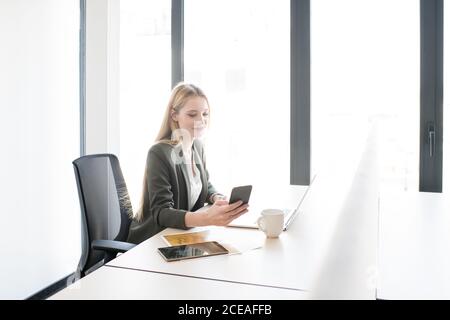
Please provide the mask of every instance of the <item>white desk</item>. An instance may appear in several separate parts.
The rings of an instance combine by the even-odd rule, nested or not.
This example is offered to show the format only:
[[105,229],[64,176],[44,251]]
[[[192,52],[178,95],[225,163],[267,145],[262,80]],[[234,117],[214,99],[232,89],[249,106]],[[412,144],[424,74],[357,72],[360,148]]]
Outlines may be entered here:
[[412,193],[399,193],[381,196],[380,207],[379,269],[377,298],[384,299],[450,299],[450,201],[446,200],[444,194],[411,192]]
[[[337,157],[333,163],[336,168],[316,178],[301,208],[301,212],[288,230],[282,233],[278,239],[267,239],[260,230],[213,227],[209,228],[219,241],[233,245],[250,242],[260,242],[263,247],[238,254],[217,256],[166,263],[157,251],[158,247],[166,246],[160,234],[178,232],[182,230],[167,229],[116,258],[107,265],[81,281],[84,289],[73,295],[82,298],[114,297],[123,298],[138,296],[148,299],[193,299],[197,298],[238,299],[266,297],[273,299],[275,294],[281,299],[312,297],[309,293],[300,290],[313,290],[313,298],[375,298],[375,288],[365,287],[366,281],[365,274],[367,267],[375,264],[376,244],[372,249],[372,240],[376,234],[376,216],[373,212],[373,208],[377,209],[377,197],[374,201],[371,176],[364,174],[369,165],[356,156],[350,161]],[[281,188],[272,185],[271,193],[258,193],[256,189],[251,201],[271,207],[295,207],[307,188],[291,188],[297,196],[281,191],[289,199],[280,198]],[[211,295],[196,294],[193,290],[184,293],[184,282],[203,291],[215,292]],[[109,293],[95,293],[104,283]],[[70,298],[67,288],[59,297]],[[136,288],[134,284],[145,289],[135,293]],[[356,248],[348,243],[358,243]],[[364,159],[373,159],[365,155]],[[197,231],[193,229],[186,232]]]
[[[312,270],[308,270],[309,264],[301,262],[312,260],[314,255],[313,246],[306,245],[306,241],[296,241],[296,237],[290,232],[282,234],[278,239],[269,239],[265,240],[265,236],[258,230],[253,230],[233,228],[211,228],[210,230],[216,233],[220,242],[228,242],[229,238],[235,241],[247,241],[261,240],[263,248],[257,249],[234,255],[225,255],[171,262],[164,261],[157,251],[158,247],[167,246],[158,235],[144,242],[132,250],[111,261],[108,265],[142,270],[213,279],[233,281],[243,283],[265,285],[286,288],[303,289],[308,287],[308,280]],[[181,231],[174,229],[166,229],[161,233],[172,233]]]
[[259,300],[274,300],[278,299],[295,300],[307,298],[307,293],[301,291],[281,289],[240,284],[229,282],[217,281],[170,275],[151,272],[147,272],[104,266],[61,291],[51,297],[50,300],[75,300],[79,299],[88,300],[92,299],[109,300],[119,299],[174,300],[248,300],[252,299]]
[[[201,277],[218,280],[223,280],[293,289],[304,289],[310,286],[311,275],[314,271],[314,264],[320,251],[317,242],[313,240],[319,233],[315,233],[319,226],[313,227],[317,220],[313,215],[302,212],[296,219],[288,231],[283,233],[278,239],[266,239],[264,234],[260,230],[222,227],[210,227],[211,232],[217,235],[216,239],[222,242],[234,244],[238,243],[255,242],[262,244],[262,248],[235,255],[226,255],[172,262],[165,262],[157,251],[158,247],[166,246],[160,234],[175,233],[184,231],[175,229],[165,229],[159,234],[147,240],[128,252],[111,261],[108,265],[150,271],[197,277]],[[290,189],[297,192],[297,196],[290,195],[282,207],[293,207],[303,195],[306,189],[304,186]],[[188,231],[189,233],[200,229],[194,228]],[[272,197],[275,199],[284,200],[278,197]]]
[[[346,190],[339,190],[325,180],[325,185],[317,189],[310,189],[312,202],[304,204],[302,211],[293,223],[288,231],[282,233],[278,239],[266,239],[263,233],[257,230],[233,228],[209,228],[218,234],[218,239],[222,242],[234,241],[235,243],[259,240],[264,246],[260,249],[252,250],[236,255],[227,255],[173,262],[165,262],[157,251],[158,247],[167,246],[159,234],[179,232],[181,230],[167,229],[142,243],[130,251],[111,261],[108,265],[133,269],[229,281],[259,285],[264,285],[282,288],[308,290],[312,288],[323,260],[323,256],[329,253],[329,245],[345,198],[342,194]],[[334,200],[335,195],[339,200]],[[328,201],[324,201],[324,195]]]

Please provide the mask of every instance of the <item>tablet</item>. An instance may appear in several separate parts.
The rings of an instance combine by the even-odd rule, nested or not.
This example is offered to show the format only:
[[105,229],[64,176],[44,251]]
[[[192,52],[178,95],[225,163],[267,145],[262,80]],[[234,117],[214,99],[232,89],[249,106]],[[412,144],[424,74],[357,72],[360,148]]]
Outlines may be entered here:
[[158,251],[166,261],[174,261],[195,258],[203,257],[208,256],[226,254],[230,252],[216,241],[210,241],[206,242],[192,244],[182,245],[158,248]]

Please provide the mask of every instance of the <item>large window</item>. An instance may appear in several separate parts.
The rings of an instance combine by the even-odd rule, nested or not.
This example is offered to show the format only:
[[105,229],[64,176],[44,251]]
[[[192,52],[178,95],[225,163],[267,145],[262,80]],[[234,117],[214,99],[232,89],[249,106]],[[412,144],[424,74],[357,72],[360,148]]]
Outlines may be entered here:
[[0,160],[0,190],[2,207],[0,214],[2,229],[0,233],[0,299],[21,299],[30,296],[43,288],[75,271],[81,253],[80,236],[80,211],[72,163],[79,155],[80,146],[79,101],[79,50],[80,0],[7,0],[0,2],[0,38],[2,42],[0,53],[0,139],[3,150]]
[[420,57],[420,20],[419,1],[401,0],[311,0],[311,91],[312,169],[314,174],[333,162],[334,152],[346,153],[350,158],[352,148],[358,140],[365,139],[366,131],[374,123],[378,123],[380,172],[382,187],[406,190],[418,190],[419,156],[419,139]]
[[171,88],[171,1],[165,0],[128,0],[120,2],[120,159],[123,172],[127,184],[134,210],[138,208],[140,197],[146,158],[148,149],[153,144],[160,127],[164,111],[168,101]]
[[211,123],[209,132],[205,140],[207,155],[207,164],[213,184],[221,191],[227,193],[233,186],[241,184],[254,184],[256,192],[259,186],[271,187],[289,184],[290,126],[290,1],[257,0],[233,1],[185,0],[184,5],[184,46],[185,80],[198,85],[204,90],[210,101],[211,109]]

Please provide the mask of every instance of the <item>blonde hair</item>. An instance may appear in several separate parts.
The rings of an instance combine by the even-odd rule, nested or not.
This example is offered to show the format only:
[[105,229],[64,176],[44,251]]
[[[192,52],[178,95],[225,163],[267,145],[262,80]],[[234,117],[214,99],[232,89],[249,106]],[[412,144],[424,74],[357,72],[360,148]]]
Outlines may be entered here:
[[[209,109],[209,103],[207,98],[203,91],[198,87],[192,84],[181,82],[180,81],[172,90],[167,107],[166,108],[159,132],[156,137],[155,142],[158,143],[166,143],[172,145],[177,145],[182,142],[183,136],[178,134],[179,125],[172,117],[172,112],[178,113],[186,104],[189,99],[197,97],[201,97],[205,99]],[[148,194],[148,190],[147,177],[148,169],[146,165],[143,180],[143,184],[140,204],[135,217],[136,221],[141,221],[144,215],[145,207],[145,199]]]

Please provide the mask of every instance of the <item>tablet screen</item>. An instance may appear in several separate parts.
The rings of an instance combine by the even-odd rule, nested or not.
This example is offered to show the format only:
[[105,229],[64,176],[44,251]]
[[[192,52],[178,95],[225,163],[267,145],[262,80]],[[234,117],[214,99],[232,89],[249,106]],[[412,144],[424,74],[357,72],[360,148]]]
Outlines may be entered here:
[[223,254],[227,254],[228,250],[226,249],[216,241],[212,241],[208,242],[205,242],[185,245],[181,245],[168,247],[158,248],[158,250],[163,257],[167,261],[173,261],[207,256]]

